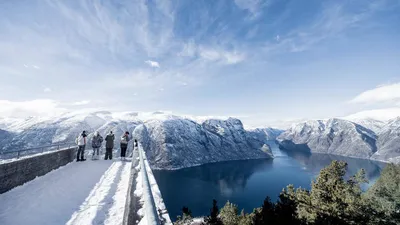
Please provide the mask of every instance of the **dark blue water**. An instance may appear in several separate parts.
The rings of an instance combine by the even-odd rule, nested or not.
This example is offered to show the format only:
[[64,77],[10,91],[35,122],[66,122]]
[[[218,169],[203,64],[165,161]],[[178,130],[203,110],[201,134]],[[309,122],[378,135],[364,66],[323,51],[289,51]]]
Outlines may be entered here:
[[307,154],[299,152],[285,152],[278,149],[276,145],[271,143],[275,159],[259,160],[233,161],[210,164],[201,166],[173,171],[153,171],[168,210],[172,219],[175,221],[177,216],[181,214],[181,210],[184,205],[191,209],[194,216],[199,216],[208,215],[212,204],[212,200],[216,198],[221,208],[228,200],[238,205],[240,209],[250,212],[256,207],[260,207],[266,196],[270,196],[272,200],[276,200],[281,190],[289,184],[293,184],[297,187],[310,188],[311,180],[314,179],[321,169],[329,164],[333,160],[345,160],[348,164],[349,175],[356,173],[360,168],[364,168],[370,181],[369,186],[375,181],[384,165],[373,161],[322,154]]

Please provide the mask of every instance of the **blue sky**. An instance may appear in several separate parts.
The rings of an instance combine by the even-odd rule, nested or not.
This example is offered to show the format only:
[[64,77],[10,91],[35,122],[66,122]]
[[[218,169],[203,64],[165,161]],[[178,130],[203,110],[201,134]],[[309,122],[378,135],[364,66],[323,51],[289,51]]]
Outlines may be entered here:
[[105,0],[65,1],[20,0],[2,2],[0,6],[0,79],[0,116],[24,116],[82,109],[96,108],[117,111],[150,111],[163,110],[175,113],[202,116],[237,116],[250,125],[261,125],[283,120],[338,117],[364,111],[380,109],[399,109],[400,102],[400,0],[309,0],[305,1],[289,0],[256,0],[214,1],[210,0],[152,1]]

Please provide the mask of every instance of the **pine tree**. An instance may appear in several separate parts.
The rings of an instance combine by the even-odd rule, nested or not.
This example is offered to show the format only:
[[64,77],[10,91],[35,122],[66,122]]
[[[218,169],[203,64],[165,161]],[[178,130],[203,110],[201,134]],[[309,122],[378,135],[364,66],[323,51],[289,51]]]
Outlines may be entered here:
[[238,210],[237,206],[229,202],[229,200],[221,210],[220,213],[220,217],[224,225],[238,225],[239,221]]
[[275,211],[275,204],[271,202],[271,200],[269,196],[267,196],[263,203],[262,207],[260,209],[256,210],[255,211],[255,216],[253,220],[253,224],[258,225],[275,224],[275,218],[276,220]]
[[173,224],[178,225],[190,225],[193,221],[192,213],[190,209],[187,207],[183,207],[182,210],[182,216],[178,216],[177,221]]
[[221,225],[223,224],[221,220],[218,216],[219,214],[219,210],[217,204],[217,202],[214,198],[213,202],[213,206],[210,211],[210,215],[209,216],[205,218],[204,223],[208,225]]
[[377,220],[382,224],[400,224],[400,165],[389,164],[385,167],[376,183],[367,191],[366,196],[379,216]]
[[276,204],[275,209],[276,221],[278,224],[287,225],[294,225],[301,224],[300,220],[297,217],[297,206],[295,192],[293,185],[289,185],[286,189],[283,189]]

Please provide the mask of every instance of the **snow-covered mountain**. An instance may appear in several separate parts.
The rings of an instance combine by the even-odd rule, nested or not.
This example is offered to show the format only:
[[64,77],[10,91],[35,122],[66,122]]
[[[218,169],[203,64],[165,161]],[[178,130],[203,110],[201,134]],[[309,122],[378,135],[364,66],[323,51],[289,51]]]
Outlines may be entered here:
[[358,124],[346,120],[338,119],[330,119],[328,120],[314,120],[301,123],[294,125],[288,130],[281,134],[277,139],[277,141],[281,148],[287,149],[304,150],[317,153],[326,153],[345,156],[363,158],[370,158],[377,150],[376,143],[376,134],[372,131]]
[[387,125],[382,128],[378,134],[378,138],[376,143],[378,150],[372,157],[374,159],[393,162],[400,163],[400,117],[389,121]]
[[371,118],[355,118],[349,120],[360,125],[375,132],[376,134],[380,132],[380,131],[387,123],[387,121],[383,121]]
[[176,117],[165,120],[150,120],[139,126],[135,130],[133,136],[141,142],[147,154],[150,164],[157,169],[175,169],[193,166],[213,162],[232,160],[252,159],[263,158],[272,158],[272,154],[269,148],[263,141],[256,139],[246,132],[240,120],[231,118],[227,120],[207,120],[201,124],[195,122],[191,120]]
[[260,140],[271,141],[275,141],[278,136],[284,132],[284,130],[277,129],[273,128],[255,128],[257,129],[252,129],[248,130],[249,134],[253,136],[255,138]]
[[68,113],[56,118],[39,118],[33,117],[21,120],[17,120],[4,126],[8,133],[13,132],[13,135],[4,135],[0,133],[0,151],[10,151],[40,146],[50,145],[56,143],[74,142],[75,138],[85,129],[89,134],[89,138],[93,135],[94,131],[99,131],[103,136],[111,130],[115,133],[117,137],[122,136],[123,132],[128,131],[132,131],[137,125],[142,123],[142,120],[136,119],[134,115],[128,113],[115,115],[109,112],[92,112],[90,113]]
[[[232,160],[260,158],[271,158],[272,154],[268,146],[263,141],[251,136],[243,127],[241,121],[236,119],[220,120],[207,120],[201,124],[189,119],[166,114],[158,113],[143,116],[136,113],[114,113],[102,111],[101,112],[79,113],[66,113],[59,117],[45,118],[33,117],[25,119],[14,120],[4,119],[0,121],[1,126],[8,130],[0,130],[0,151],[12,151],[57,143],[74,142],[75,138],[84,130],[88,131],[90,140],[95,131],[99,131],[104,137],[111,129],[117,137],[115,144],[118,149],[118,139],[125,131],[134,132],[138,138],[143,141],[152,166],[156,168],[170,169],[179,168],[213,162]],[[134,130],[138,125],[142,125],[140,129]],[[3,121],[8,123],[1,123]]]

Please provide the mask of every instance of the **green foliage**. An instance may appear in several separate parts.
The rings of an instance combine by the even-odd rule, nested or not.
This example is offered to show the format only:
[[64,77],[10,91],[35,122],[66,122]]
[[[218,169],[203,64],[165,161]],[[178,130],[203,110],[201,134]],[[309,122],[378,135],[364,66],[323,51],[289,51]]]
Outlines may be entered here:
[[238,210],[237,206],[233,204],[228,201],[222,209],[219,215],[224,225],[238,225],[239,221]]
[[252,221],[253,221],[254,214],[246,214],[243,209],[239,217],[238,225],[252,225]]
[[190,209],[187,207],[183,207],[182,210],[182,216],[178,216],[177,221],[173,224],[178,225],[190,225],[193,221],[192,213]]
[[[347,163],[339,161],[333,161],[330,165],[320,171],[320,173],[312,183],[310,190],[300,188],[295,189],[293,185],[289,185],[286,189],[283,189],[276,203],[272,202],[268,196],[264,201],[262,207],[254,209],[252,213],[246,214],[243,210],[238,216],[238,207],[228,201],[219,213],[217,201],[213,199],[213,206],[208,217],[205,218],[205,224],[220,225],[331,225],[396,225],[400,224],[400,166],[388,165],[382,172],[380,177],[374,185],[364,194],[361,188],[361,185],[368,182],[365,171],[362,169],[353,176],[346,180],[345,175],[347,171]],[[183,214],[176,223],[180,225],[190,224],[191,220],[191,211],[184,207]]]
[[392,224],[400,224],[400,165],[389,164],[382,172],[379,178],[373,186],[367,191],[366,196],[370,201],[370,202],[377,211],[378,213],[382,214],[381,223]]
[[217,204],[217,202],[214,198],[213,202],[213,206],[210,211],[210,215],[208,216],[204,219],[204,223],[208,225],[221,225],[223,224],[221,220],[218,216],[219,214],[219,210]]
[[362,191],[360,185],[366,182],[365,171],[361,170],[347,181],[344,178],[347,168],[347,163],[345,162],[333,161],[329,166],[321,170],[319,176],[312,182],[312,186],[310,192],[300,188],[296,192],[296,200],[298,204],[298,215],[300,219],[305,219],[308,223],[325,224],[367,224],[371,219],[372,215],[364,213],[373,211],[362,197]]

